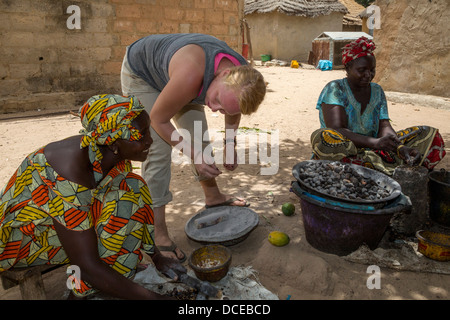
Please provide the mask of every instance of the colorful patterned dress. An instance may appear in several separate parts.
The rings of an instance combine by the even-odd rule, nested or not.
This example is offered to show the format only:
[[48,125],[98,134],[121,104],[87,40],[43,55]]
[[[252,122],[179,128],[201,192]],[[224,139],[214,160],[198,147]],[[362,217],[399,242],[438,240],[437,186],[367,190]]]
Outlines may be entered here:
[[[0,272],[12,267],[17,268],[48,264],[65,264],[70,262],[56,234],[53,223],[54,219],[70,230],[79,231],[95,228],[98,238],[98,251],[101,260],[115,270],[126,277],[132,277],[136,271],[136,267],[142,258],[141,250],[152,255],[154,249],[152,201],[146,184],[141,177],[131,172],[131,164],[128,160],[121,162],[109,172],[96,189],[89,189],[67,180],[54,171],[47,161],[42,148],[27,156],[0,194]],[[72,289],[77,296],[84,296],[95,292],[88,283],[81,281],[81,289]]]
[[[321,128],[313,132],[311,136],[311,142],[313,150],[313,159],[332,160],[360,165],[380,171],[388,175],[392,175],[396,167],[404,163],[396,153],[366,148],[357,148],[352,141],[333,129],[327,128],[323,117],[322,104],[337,105],[344,107],[348,120],[348,129],[359,134],[372,137],[377,137],[380,120],[389,119],[385,94],[379,84],[371,83],[371,95],[370,100],[363,113],[361,113],[361,106],[354,96],[346,78],[332,81],[325,86],[319,97],[316,107],[319,111],[319,117]],[[421,165],[432,170],[446,154],[444,142],[437,128],[426,126],[415,126],[396,132],[399,138],[408,134],[408,137],[401,142],[406,146],[417,149],[422,155]]]

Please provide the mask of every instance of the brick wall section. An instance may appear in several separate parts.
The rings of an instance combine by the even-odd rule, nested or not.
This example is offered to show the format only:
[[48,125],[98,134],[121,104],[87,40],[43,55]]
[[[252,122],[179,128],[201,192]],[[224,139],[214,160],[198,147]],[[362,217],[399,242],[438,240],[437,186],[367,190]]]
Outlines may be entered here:
[[[240,24],[243,13],[243,0],[39,0],[1,0],[0,5],[0,103],[0,118],[6,114],[23,114],[38,110],[43,113],[71,110],[77,110],[86,99],[96,93],[120,93],[120,69],[126,46],[139,38],[156,33],[207,33],[227,42],[236,51],[241,52],[242,39]],[[77,5],[81,10],[81,29],[67,29],[66,22],[73,12],[67,13],[67,8],[71,5]]]

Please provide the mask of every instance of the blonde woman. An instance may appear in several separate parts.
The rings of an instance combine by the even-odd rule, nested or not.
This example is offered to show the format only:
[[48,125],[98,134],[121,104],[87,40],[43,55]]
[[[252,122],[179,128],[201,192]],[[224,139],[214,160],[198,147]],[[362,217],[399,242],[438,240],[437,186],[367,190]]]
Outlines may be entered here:
[[[248,64],[246,60],[225,43],[212,36],[201,34],[168,34],[164,35],[153,35],[140,39],[129,46],[123,61],[121,76],[123,94],[137,96],[152,119],[152,136],[154,140],[147,159],[143,164],[142,175],[150,187],[155,213],[155,241],[161,251],[172,257],[176,256],[182,262],[187,256],[171,241],[165,220],[165,206],[173,199],[169,189],[172,147],[182,145],[184,150],[190,150],[189,155],[194,164],[194,174],[201,185],[204,192],[206,206],[226,205],[249,206],[245,200],[225,194],[220,191],[215,179],[222,173],[215,164],[202,158],[203,153],[193,148],[193,140],[201,141],[204,149],[210,142],[204,140],[204,132],[208,129],[204,110],[205,106],[216,112],[224,114],[226,132],[234,132],[233,136],[225,136],[224,144],[235,143],[235,133],[239,125],[241,114],[247,115],[256,112],[265,95],[266,88],[263,76]],[[191,140],[183,138],[173,123],[180,129],[189,130]],[[232,172],[237,166],[235,153],[231,159],[235,159],[234,164],[227,163],[223,166]],[[201,126],[201,135],[194,136],[194,125]]]

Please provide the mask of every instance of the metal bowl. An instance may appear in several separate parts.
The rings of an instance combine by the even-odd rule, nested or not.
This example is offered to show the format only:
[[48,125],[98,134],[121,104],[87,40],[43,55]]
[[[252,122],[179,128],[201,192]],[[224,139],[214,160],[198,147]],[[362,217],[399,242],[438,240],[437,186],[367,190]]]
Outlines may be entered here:
[[416,232],[416,236],[419,242],[418,245],[418,251],[427,257],[434,260],[441,261],[450,261],[450,236],[445,234],[424,230],[420,230]]
[[382,208],[395,199],[401,194],[401,187],[399,183],[390,177],[382,173],[375,170],[358,165],[344,163],[354,169],[359,174],[365,178],[373,180],[381,187],[389,191],[390,195],[387,197],[375,200],[353,199],[339,197],[330,195],[330,194],[322,192],[304,183],[304,182],[300,177],[300,168],[303,168],[312,162],[332,163],[337,161],[323,160],[307,160],[296,164],[293,168],[292,173],[303,189],[313,194],[343,202],[366,205],[372,206],[377,209]]
[[194,272],[197,278],[204,281],[216,282],[225,277],[231,264],[232,257],[231,252],[227,247],[220,245],[208,245],[195,250],[190,256],[188,263]]

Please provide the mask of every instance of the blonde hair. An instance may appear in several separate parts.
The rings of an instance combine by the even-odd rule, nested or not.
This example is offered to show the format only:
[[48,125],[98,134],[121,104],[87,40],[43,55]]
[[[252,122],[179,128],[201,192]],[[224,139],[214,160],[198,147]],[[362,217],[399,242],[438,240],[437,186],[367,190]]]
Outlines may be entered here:
[[245,65],[241,66],[238,66],[231,68],[229,74],[224,78],[224,83],[231,88],[237,91],[238,95],[240,110],[242,114],[247,115],[251,114],[257,111],[258,108],[264,99],[266,91],[266,84],[261,73],[249,65]]

